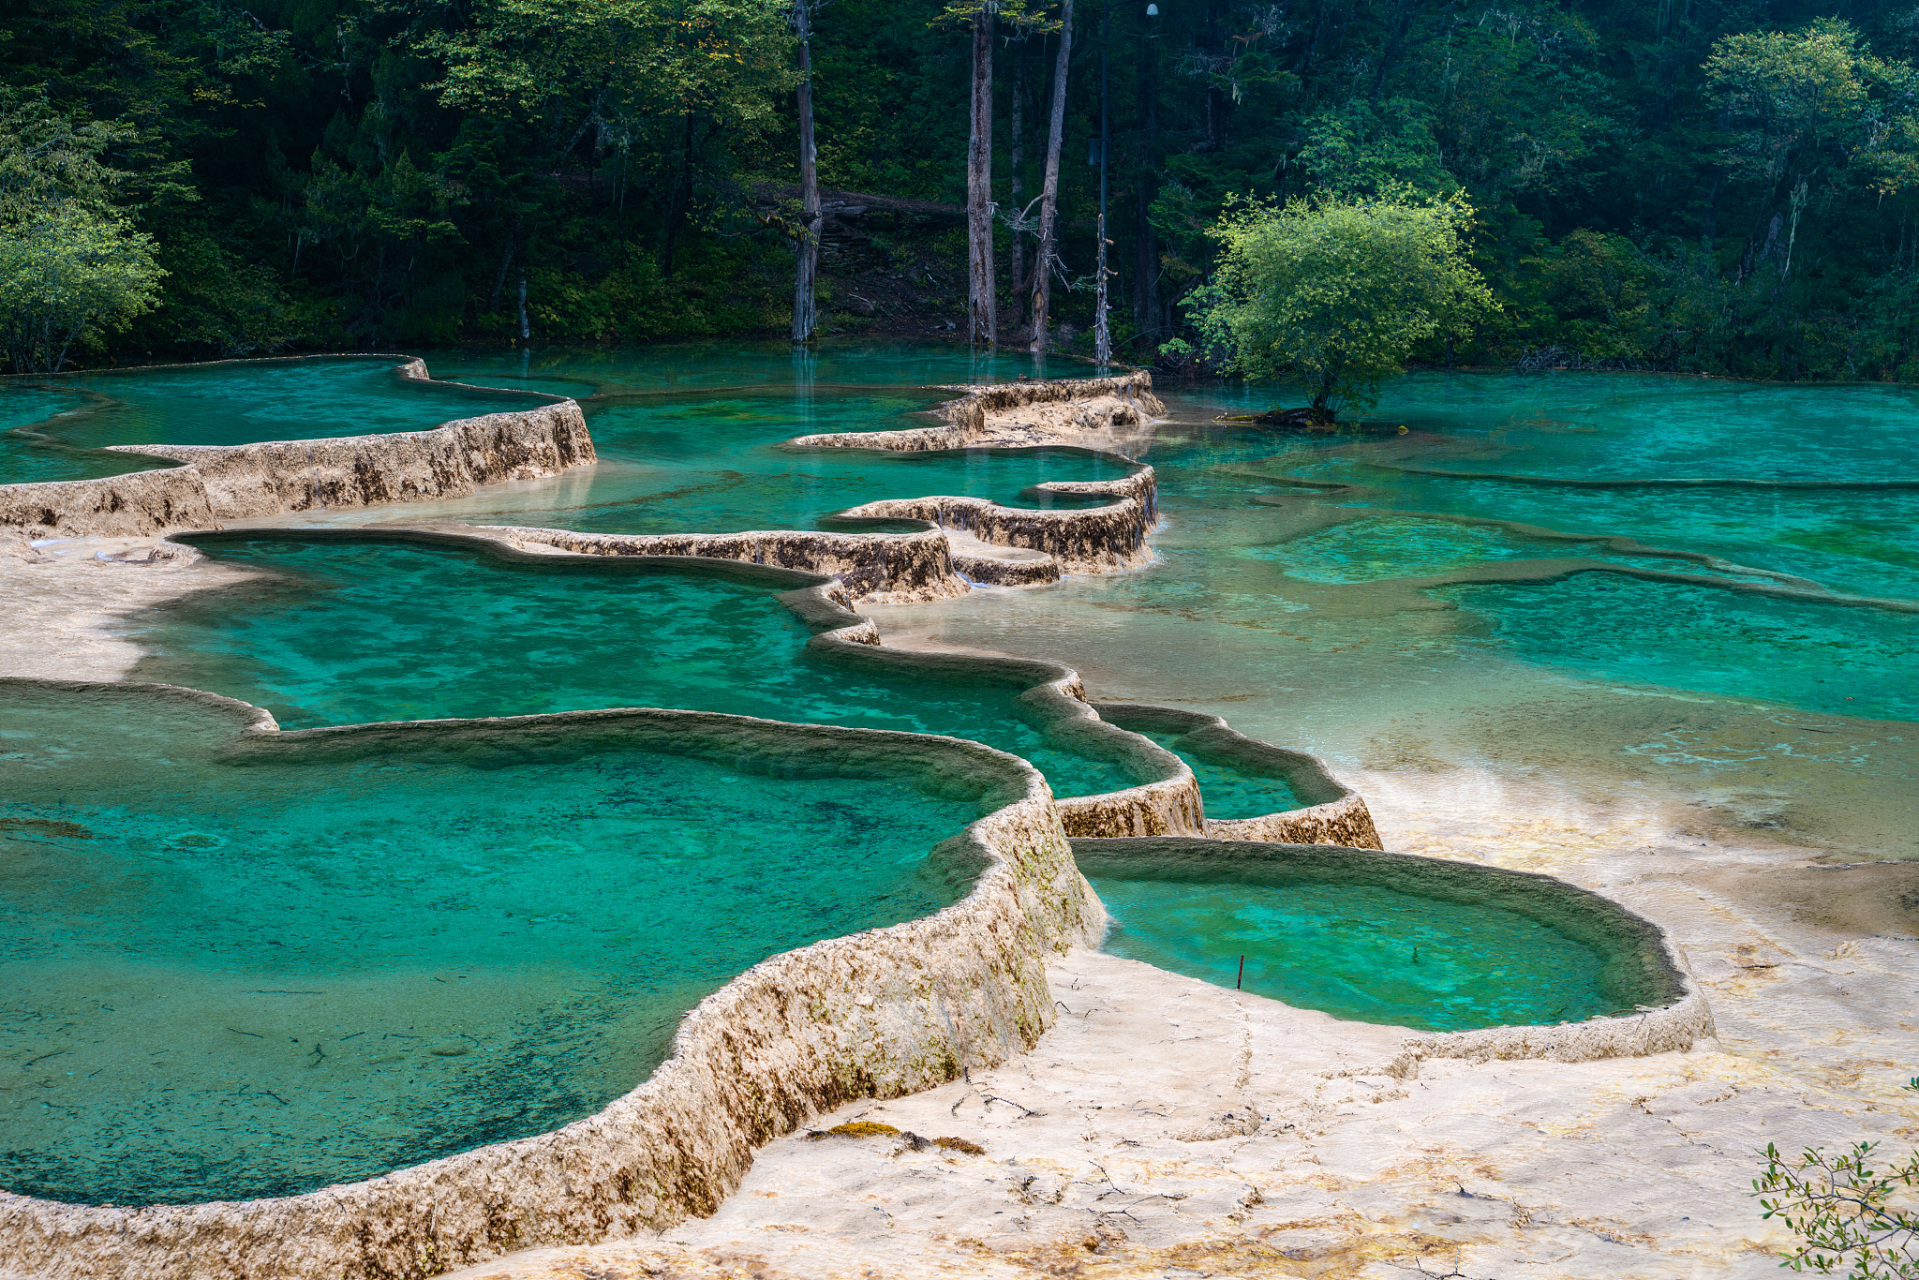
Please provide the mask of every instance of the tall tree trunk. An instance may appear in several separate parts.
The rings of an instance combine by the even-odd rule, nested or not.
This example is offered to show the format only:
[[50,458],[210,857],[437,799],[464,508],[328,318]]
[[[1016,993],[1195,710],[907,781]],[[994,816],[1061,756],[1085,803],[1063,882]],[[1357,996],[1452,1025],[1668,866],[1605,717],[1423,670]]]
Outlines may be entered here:
[[530,342],[530,328],[527,307],[527,271],[522,265],[518,278],[518,318],[519,342],[523,347]]
[[1035,264],[1032,300],[1032,333],[1029,348],[1034,354],[1044,354],[1049,342],[1050,298],[1053,267],[1057,258],[1056,235],[1058,185],[1073,27],[1073,0],[1062,0],[1060,41],[1055,65],[1045,173],[1042,195],[1039,242]]
[[516,247],[513,239],[509,240],[500,262],[488,306],[488,314],[496,314],[499,309],[508,272]]
[[795,343],[812,342],[816,337],[817,314],[815,284],[818,266],[821,213],[812,95],[810,45],[812,11],[815,0],[794,0],[793,18],[798,38],[798,59],[800,78],[797,89],[800,141],[801,224],[797,247],[797,261],[791,335]]
[[1136,257],[1134,291],[1135,326],[1151,352],[1160,336],[1159,268],[1157,238],[1151,220],[1151,206],[1156,193],[1157,147],[1157,88],[1158,44],[1152,37],[1141,41],[1141,57],[1138,72],[1138,94],[1140,106],[1140,169],[1136,184]]
[[[1013,74],[1010,114],[1009,202],[1012,209],[1024,212],[1022,171],[1025,145],[1023,121],[1026,86],[1024,36],[1014,47]],[[1011,232],[1009,250],[1010,286],[1014,293],[1015,314],[1013,320],[1016,334],[1020,326],[1020,295],[1025,277],[1024,248],[1021,233],[1016,229]]]
[[982,0],[974,15],[971,126],[968,155],[969,306],[969,341],[994,346],[998,340],[995,289],[995,258],[993,250],[993,204],[991,186],[993,105],[992,67],[996,0]]
[[1096,234],[1095,359],[1102,365],[1110,363],[1112,353],[1109,311],[1108,210],[1110,151],[1108,61],[1107,55],[1110,15],[1110,5],[1102,11],[1100,65],[1099,197]]

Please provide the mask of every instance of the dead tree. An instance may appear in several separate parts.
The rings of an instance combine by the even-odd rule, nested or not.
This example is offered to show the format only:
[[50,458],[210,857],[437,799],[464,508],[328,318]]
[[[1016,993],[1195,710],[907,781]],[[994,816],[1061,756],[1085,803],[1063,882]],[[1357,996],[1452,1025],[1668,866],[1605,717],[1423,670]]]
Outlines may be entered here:
[[1060,161],[1067,97],[1067,81],[1072,42],[1073,0],[1062,0],[1060,38],[1053,80],[1053,90],[1040,218],[1039,242],[1034,270],[1031,351],[1039,355],[1047,350],[1051,285],[1057,258],[1056,233]]
[[973,12],[971,127],[968,155],[969,317],[969,342],[997,345],[997,317],[995,292],[994,217],[995,205],[992,199],[993,45],[998,0],[980,0]]
[[813,14],[824,0],[793,0],[793,21],[797,37],[799,81],[796,90],[799,121],[800,161],[800,217],[797,232],[797,260],[791,334],[793,343],[811,343],[817,336],[816,282],[819,256],[821,213],[812,95],[810,41]]

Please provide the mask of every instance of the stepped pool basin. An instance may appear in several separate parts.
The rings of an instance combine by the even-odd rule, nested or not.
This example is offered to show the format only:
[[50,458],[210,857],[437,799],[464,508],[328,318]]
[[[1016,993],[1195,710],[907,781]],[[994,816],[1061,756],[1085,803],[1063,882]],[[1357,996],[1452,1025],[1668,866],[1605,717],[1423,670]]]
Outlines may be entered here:
[[544,1132],[592,1112],[636,1086],[663,1057],[682,1013],[742,970],[776,952],[930,914],[963,896],[973,871],[943,865],[933,849],[983,812],[986,784],[889,760],[883,747],[766,749],[701,725],[543,722],[236,737],[248,709],[145,686],[54,686],[0,681],[0,1058],[10,1078],[0,1089],[0,1186],[22,1194],[89,1203],[177,1202],[287,1194],[365,1177],[491,1142]]
[[795,436],[835,432],[871,432],[927,425],[929,419],[908,416],[951,397],[949,393],[820,391],[816,393],[736,394],[593,400],[582,406],[601,462],[592,468],[422,506],[423,514],[467,521],[620,533],[663,533],[818,528],[835,512],[879,499],[942,495],[986,498],[1010,507],[1048,509],[1104,505],[1111,497],[1054,493],[1033,488],[1045,482],[1112,481],[1137,472],[1137,465],[1108,454],[1077,448],[989,448],[905,453],[855,449],[799,449],[782,447]]
[[1181,733],[1132,729],[1185,759],[1198,780],[1204,800],[1205,817],[1216,820],[1231,820],[1267,815],[1304,807],[1305,803],[1286,778],[1258,775],[1193,748]]
[[1549,878],[1463,864],[1323,846],[1239,844],[1165,839],[1074,841],[1076,859],[1112,915],[1105,950],[1226,987],[1238,985],[1244,957],[1243,990],[1348,1019],[1442,1032],[1501,1026],[1575,1022],[1673,1003],[1684,989],[1652,926],[1603,899]]
[[1110,792],[1153,779],[1050,737],[1019,686],[928,671],[889,672],[855,667],[806,646],[812,632],[777,596],[809,578],[743,566],[635,562],[618,558],[503,560],[479,550],[356,533],[344,539],[220,534],[190,539],[222,562],[265,570],[272,575],[237,589],[196,595],[141,616],[139,641],[149,654],[135,672],[139,678],[211,690],[268,708],[288,729],[383,720],[527,714],[612,706],[667,706],[796,721],[960,736],[1006,750],[1033,762],[1060,796]]
[[1152,564],[1135,573],[1071,579],[1041,591],[897,607],[885,624],[953,647],[1054,655],[1081,670],[1098,695],[1225,714],[1243,732],[1317,752],[1340,770],[1407,770],[1439,780],[1454,767],[1518,770],[1612,803],[1623,795],[1708,807],[1711,821],[1830,849],[1847,858],[1919,857],[1919,726],[1919,434],[1908,430],[1916,392],[1899,387],[1777,387],[1647,374],[1417,374],[1393,384],[1370,424],[1317,437],[1213,419],[1295,401],[1287,388],[1182,386],[1161,391],[1170,413],[1137,456],[1155,469],[1161,518]]
[[161,460],[99,451],[112,444],[224,445],[429,430],[447,421],[527,408],[532,401],[524,395],[404,377],[396,369],[402,358],[388,355],[237,362],[8,380],[9,398],[25,397],[31,414],[33,397],[44,397],[58,416],[41,415],[0,434],[0,483],[88,478],[172,465]]
[[[734,562],[534,554],[443,531],[307,527],[187,535],[207,556],[258,575],[116,623],[147,652],[134,676],[187,689],[0,683],[0,1059],[20,1072],[1,1092],[0,1186],[48,1199],[152,1205],[301,1192],[536,1133],[538,1142],[469,1155],[443,1188],[468,1216],[444,1233],[470,1244],[486,1179],[534,1147],[560,1158],[509,1180],[529,1206],[569,1179],[577,1135],[681,1177],[715,1153],[688,1154],[705,1116],[675,1115],[640,1141],[613,1121],[551,1133],[627,1094],[662,1061],[685,1011],[768,954],[934,914],[966,895],[993,848],[998,888],[909,931],[887,1017],[920,1023],[903,1042],[872,1034],[853,949],[822,948],[817,987],[764,989],[699,1070],[741,1096],[718,1104],[744,1147],[896,1069],[917,1088],[958,1072],[972,1042],[946,1014],[949,996],[1010,1052],[1046,1024],[1037,953],[1085,938],[1083,887],[1065,859],[1061,814],[1117,812],[1188,830],[1199,815],[1185,777],[1153,742],[1194,767],[1210,840],[1079,841],[1074,852],[1112,912],[1111,950],[1223,985],[1246,957],[1246,989],[1348,1018],[1437,1032],[1576,1024],[1621,1053],[1644,1022],[1678,1044],[1710,1019],[1654,928],[1610,903],[1540,876],[1262,839],[1378,840],[1362,802],[1309,757],[1242,737],[1204,711],[1070,702],[1058,666],[874,648],[814,634],[853,620],[829,608],[814,576]],[[1682,600],[1715,619],[1750,603],[1832,617],[1820,577],[1730,556],[1748,532],[1643,547],[1618,529],[1569,526],[1550,497],[1487,512],[1485,495],[1550,491],[1554,420],[1539,414],[1502,435],[1460,421],[1308,439],[1194,421],[1204,394],[1141,452],[1172,477],[1160,558],[1146,569],[882,614],[971,647],[1074,661],[1099,692],[1222,710],[1274,742],[1387,743],[1366,767],[1445,770],[1381,732],[1379,710],[1417,722],[1454,669],[1513,679],[1515,709],[1544,683],[1613,660],[1616,638],[1649,651],[1603,679],[1710,692],[1728,668],[1660,612]],[[455,519],[632,533],[834,528],[836,512],[870,500],[950,493],[1030,506],[1103,504],[1042,486],[1133,475],[1134,460],[1068,447],[907,453],[789,448],[794,435],[900,428],[944,396],[913,384],[1008,375],[945,353],[854,349],[793,358],[769,347],[440,361],[435,373],[582,400],[600,465],[446,500],[301,517],[337,523]],[[129,377],[134,393],[63,439],[104,444],[145,394],[157,428],[217,442],[336,434],[357,403],[526,405],[527,396],[407,382],[367,361],[276,365],[285,392],[253,423],[254,366]],[[1853,632],[1747,630],[1723,650],[1774,662],[1780,696],[1816,705],[1793,671],[1893,669],[1907,644],[1897,607],[1879,608],[1874,643],[1834,665]],[[448,1210],[418,1173],[340,1192],[371,1223]],[[1024,766],[970,746],[807,724],[965,737],[1029,759],[1071,805],[1049,811]],[[579,1204],[605,1224],[657,1225],[602,1176]],[[660,1220],[705,1206],[732,1184],[704,1166]],[[1446,471],[1535,446],[1537,473]],[[1857,573],[1857,539],[1792,552]],[[951,839],[993,807],[1002,845]],[[1627,512],[1629,484],[1570,485]],[[249,1238],[305,1248],[268,1213]],[[1260,825],[1276,812],[1324,824],[1307,835]],[[798,1060],[814,1093],[772,1099]],[[1017,628],[1049,614],[1069,624],[1036,640]],[[252,703],[289,731],[248,730]],[[1614,454],[1566,460],[1574,481]],[[1083,800],[1161,780],[1151,793]]]

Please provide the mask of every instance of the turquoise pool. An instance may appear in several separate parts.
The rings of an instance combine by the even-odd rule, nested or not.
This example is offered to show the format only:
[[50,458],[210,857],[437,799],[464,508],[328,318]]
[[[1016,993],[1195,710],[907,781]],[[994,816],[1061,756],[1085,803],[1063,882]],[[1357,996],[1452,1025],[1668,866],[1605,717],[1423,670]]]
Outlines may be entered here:
[[668,706],[809,722],[967,737],[1021,755],[1041,769],[1058,795],[1102,793],[1151,780],[1049,741],[1014,687],[851,669],[805,647],[811,631],[776,598],[779,590],[690,571],[670,572],[610,559],[558,563],[509,563],[469,549],[379,541],[310,541],[224,535],[197,541],[210,555],[269,574],[248,587],[192,597],[144,615],[138,639],[149,654],[135,676],[214,691],[267,707],[288,729],[383,720],[524,714],[612,706]]
[[634,748],[611,728],[544,735],[482,729],[382,741],[330,740],[262,754],[233,749],[233,716],[182,698],[119,690],[91,695],[0,683],[0,1058],[0,1186],[24,1194],[95,1204],[230,1199],[308,1191],[492,1142],[546,1131],[590,1113],[639,1084],[665,1054],[682,1013],[766,955],[934,912],[967,891],[928,854],[981,813],[981,799],[957,799],[949,776],[936,796],[899,772],[836,777],[828,765],[764,772],[730,748],[722,761]]
[[[1139,573],[1068,581],[1045,591],[889,609],[888,624],[961,647],[1054,654],[1082,669],[1100,696],[1221,713],[1243,732],[1320,753],[1343,772],[1406,769],[1438,781],[1456,766],[1540,778],[1607,803],[1655,798],[1708,809],[1702,820],[1829,848],[1846,857],[1918,857],[1919,698],[1919,434],[1909,429],[1918,391],[1895,387],[1786,387],[1643,375],[1419,374],[1395,384],[1368,427],[1315,438],[1212,419],[1289,401],[1285,388],[1166,387],[1170,414],[1140,458],[1155,467],[1163,525],[1153,538],[1157,560]],[[1528,560],[1587,560],[1602,570],[1553,580],[1493,582]],[[1646,580],[1646,573],[1692,575],[1724,586]],[[1409,590],[1404,579],[1439,576],[1457,584]],[[1880,601],[1863,607],[1822,595]]]
[[1366,851],[1270,845],[1230,845],[1169,839],[1074,842],[1079,863],[1113,916],[1103,949],[1210,982],[1350,1019],[1441,1032],[1509,1025],[1573,1022],[1668,1004],[1680,993],[1679,980],[1648,925],[1597,897],[1543,877]]

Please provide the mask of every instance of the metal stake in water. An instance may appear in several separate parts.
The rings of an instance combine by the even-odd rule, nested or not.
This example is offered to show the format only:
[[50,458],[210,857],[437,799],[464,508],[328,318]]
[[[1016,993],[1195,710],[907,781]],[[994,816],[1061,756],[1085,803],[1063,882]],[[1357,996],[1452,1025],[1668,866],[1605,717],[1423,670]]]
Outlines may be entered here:
[[1239,957],[1238,975],[1236,982],[1236,990],[1242,989],[1243,983],[1244,967],[1245,955]]

